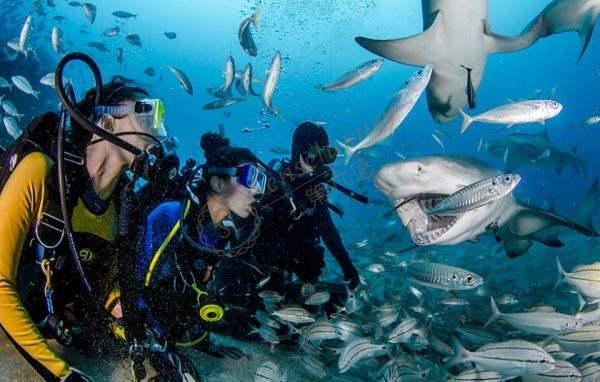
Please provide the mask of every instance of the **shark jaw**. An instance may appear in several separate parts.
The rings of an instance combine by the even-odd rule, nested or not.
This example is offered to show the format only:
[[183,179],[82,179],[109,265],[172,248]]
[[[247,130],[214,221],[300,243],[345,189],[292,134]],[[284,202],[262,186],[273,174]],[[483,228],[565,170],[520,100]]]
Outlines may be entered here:
[[426,212],[434,207],[449,194],[439,194],[423,193],[408,196],[408,197],[393,200],[395,206],[402,205],[397,208],[397,213],[410,234],[412,239],[415,244],[422,245],[431,245],[443,240],[444,235],[461,219],[464,214],[456,214],[450,215],[438,214],[430,215]]

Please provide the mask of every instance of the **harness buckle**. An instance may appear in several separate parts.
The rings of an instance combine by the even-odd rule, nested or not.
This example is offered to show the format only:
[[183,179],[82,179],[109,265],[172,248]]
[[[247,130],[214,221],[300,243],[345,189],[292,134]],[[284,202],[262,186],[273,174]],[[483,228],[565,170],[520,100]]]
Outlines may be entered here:
[[[35,227],[35,234],[38,241],[44,248],[49,249],[54,249],[58,247],[61,243],[64,238],[65,232],[65,222],[61,219],[49,213],[44,211],[41,216],[37,221]],[[60,235],[53,244],[50,237],[42,238],[43,235],[42,230],[45,226],[48,230],[47,232],[55,232],[60,233]]]
[[82,166],[84,163],[84,158],[80,156],[74,154],[67,151],[64,151],[64,160],[68,162],[72,163],[76,165]]

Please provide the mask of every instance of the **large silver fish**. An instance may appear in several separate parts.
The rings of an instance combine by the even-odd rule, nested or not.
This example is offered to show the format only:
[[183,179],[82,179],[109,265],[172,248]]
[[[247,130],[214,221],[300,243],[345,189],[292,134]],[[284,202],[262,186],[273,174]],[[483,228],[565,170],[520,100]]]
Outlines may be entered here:
[[193,87],[185,73],[184,73],[180,70],[172,66],[168,65],[164,66],[169,69],[176,77],[182,87],[188,94],[192,95],[193,93]]
[[250,95],[259,96],[259,94],[254,91],[252,86],[253,80],[252,66],[249,62],[245,68],[243,73],[242,78],[237,81],[237,87],[238,91],[242,96],[246,97]]
[[427,86],[431,77],[432,70],[432,66],[428,65],[422,69],[420,69],[407,80],[404,87],[397,93],[372,131],[360,142],[356,146],[351,147],[339,141],[337,142],[345,152],[345,156],[344,160],[346,164],[350,162],[351,158],[359,151],[373,146],[381,142],[391,135],[403,121],[412,109]]
[[25,77],[16,75],[18,76],[12,76],[11,79],[14,85],[20,90],[25,93],[33,96],[37,99],[39,99],[39,97],[38,97],[40,93],[41,92],[33,90],[31,85],[27,79]]
[[381,59],[375,59],[366,62],[346,73],[329,84],[321,85],[317,85],[316,88],[320,90],[333,92],[339,90],[346,89],[357,84],[358,83],[366,80],[376,73],[382,66],[385,60]]
[[95,20],[96,16],[97,9],[95,5],[91,3],[84,3],[82,4],[83,8],[83,11],[86,17],[90,22],[90,24],[93,24]]
[[266,107],[274,114],[280,116],[279,111],[273,108],[272,103],[273,93],[274,95],[281,71],[281,55],[278,50],[273,58],[269,71],[267,79],[264,86],[263,93],[263,101]]
[[473,122],[478,122],[508,125],[509,128],[516,124],[522,124],[536,122],[544,124],[546,120],[554,117],[562,111],[563,106],[558,102],[551,100],[531,100],[527,101],[514,102],[495,108],[476,116],[470,116],[459,108],[459,110],[463,118],[463,122],[461,126],[460,132],[463,133],[468,129]]
[[21,30],[19,38],[19,51],[27,57],[28,55],[27,42],[31,25],[31,20],[32,20],[31,16],[28,16]]
[[443,214],[463,213],[482,206],[503,197],[512,191],[521,180],[520,176],[516,174],[504,174],[488,178],[467,186],[445,198],[428,211],[428,214]]
[[526,375],[522,376],[522,382],[549,382],[553,381],[570,382],[580,382],[582,378],[582,374],[575,366],[568,362],[563,360],[556,360],[556,364],[554,368],[548,371],[536,374],[537,375]]
[[225,75],[225,81],[221,87],[215,88],[208,88],[207,91],[214,96],[220,98],[231,98],[231,88],[234,82],[236,70],[235,69],[235,61],[233,57],[229,55],[226,60]]
[[564,282],[568,284],[574,288],[585,297],[596,300],[600,299],[600,262],[596,262],[591,264],[579,265],[570,272],[566,272],[563,268],[557,256],[557,265],[559,274],[559,278],[555,287]]
[[240,44],[245,52],[254,57],[257,55],[257,48],[251,33],[250,28],[251,23],[257,29],[260,19],[260,8],[251,16],[243,20],[240,25],[238,31],[238,37]]
[[467,270],[460,268],[444,264],[421,261],[416,261],[407,265],[407,272],[410,280],[422,285],[433,288],[445,290],[468,290],[476,288],[483,284],[483,278],[476,274]]
[[205,104],[202,108],[205,110],[213,110],[223,108],[240,102],[244,100],[243,98],[226,98],[224,99],[219,99],[215,101]]
[[52,46],[55,52],[58,53],[64,53],[63,49],[61,45],[61,37],[62,33],[59,27],[53,27],[52,30],[51,36]]

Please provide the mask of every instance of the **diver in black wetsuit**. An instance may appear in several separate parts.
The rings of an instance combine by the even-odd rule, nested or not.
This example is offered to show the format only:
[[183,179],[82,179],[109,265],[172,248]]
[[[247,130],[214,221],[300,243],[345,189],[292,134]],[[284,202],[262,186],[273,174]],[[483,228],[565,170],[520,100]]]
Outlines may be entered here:
[[[268,191],[261,203],[263,223],[260,237],[252,252],[258,263],[266,272],[271,274],[271,278],[265,289],[284,290],[289,293],[289,283],[291,274],[295,274],[307,287],[319,280],[324,266],[324,248],[321,244],[321,240],[337,261],[343,271],[344,279],[352,290],[360,284],[359,275],[349,256],[330,214],[327,189],[322,183],[332,179],[332,169],[327,165],[336,160],[337,151],[329,146],[329,138],[324,128],[311,122],[304,122],[297,127],[293,136],[291,161],[283,160],[275,170],[277,174],[270,179]],[[302,293],[309,293],[310,289],[302,288]]]

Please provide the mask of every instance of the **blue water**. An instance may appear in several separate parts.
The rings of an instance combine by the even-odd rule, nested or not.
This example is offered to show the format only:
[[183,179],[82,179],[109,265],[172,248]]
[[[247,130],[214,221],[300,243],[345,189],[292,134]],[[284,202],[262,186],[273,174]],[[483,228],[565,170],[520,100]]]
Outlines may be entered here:
[[[227,135],[235,145],[249,147],[265,161],[282,157],[268,151],[273,146],[289,146],[294,124],[305,119],[325,122],[331,139],[362,138],[368,133],[392,97],[416,68],[388,61],[374,77],[348,90],[332,93],[316,91],[314,85],[328,82],[361,63],[376,57],[354,43],[354,37],[397,38],[422,32],[421,6],[418,0],[347,0],[337,1],[299,0],[243,1],[239,0],[117,1],[97,1],[97,18],[91,26],[80,7],[69,7],[64,0],[56,0],[56,9],[45,7],[48,16],[34,15],[34,28],[30,34],[30,45],[36,47],[39,61],[18,59],[14,62],[2,61],[0,75],[9,80],[11,75],[24,74],[36,90],[43,91],[39,101],[16,90],[6,96],[25,114],[20,127],[41,111],[56,109],[57,99],[54,90],[38,83],[40,77],[53,70],[60,57],[51,49],[50,32],[55,24],[61,27],[67,50],[87,52],[98,61],[105,79],[117,74],[132,78],[166,103],[168,131],[180,140],[180,156],[201,158],[199,136],[223,123]],[[578,155],[586,161],[587,176],[578,175],[569,167],[560,176],[551,169],[528,166],[518,169],[523,179],[516,195],[539,204],[551,196],[560,215],[569,216],[600,170],[600,125],[576,129],[586,117],[600,114],[600,32],[596,31],[581,63],[576,63],[581,44],[576,33],[564,33],[540,40],[534,46],[519,52],[489,56],[484,78],[477,94],[477,113],[505,103],[510,99],[527,98],[543,88],[542,99],[556,86],[556,99],[564,105],[563,113],[546,123],[552,142],[565,151],[576,147]],[[487,139],[511,132],[502,126],[477,124],[459,136],[460,117],[446,125],[435,124],[427,109],[426,100],[423,96],[397,131],[382,144],[357,156],[348,168],[339,162],[333,166],[337,181],[377,199],[384,199],[371,183],[371,176],[384,164],[398,160],[397,152],[407,157],[444,153],[476,156],[499,168],[503,168],[502,160],[486,152],[476,153],[479,138]],[[284,69],[272,104],[282,112],[284,122],[271,114],[261,115],[262,102],[259,96],[225,109],[206,111],[200,107],[215,99],[204,89],[221,85],[226,56],[233,55],[238,71],[251,61],[255,77],[264,80],[275,51],[281,51]],[[541,264],[554,272],[553,256],[537,256],[546,253],[570,255],[569,249],[551,250],[536,245],[533,255],[511,262],[500,253],[488,260],[470,244],[445,249],[450,253],[465,254],[465,263],[493,280],[497,275],[494,267],[515,272],[512,277],[525,290],[530,287],[517,270],[536,270]],[[380,215],[389,207],[380,204],[362,206],[333,191],[330,197],[345,209],[346,217],[337,220],[345,242],[350,248],[357,241],[368,238],[373,251],[382,249],[372,234],[386,222]],[[491,0],[488,18],[495,32],[514,36],[550,2],[546,0]],[[27,15],[33,14],[29,2],[5,1],[0,9],[0,43],[16,37]],[[237,41],[238,24],[258,8],[263,12],[259,28],[253,31],[259,57],[248,57]],[[573,234],[568,242],[578,258],[596,261],[599,254],[597,244]],[[159,70],[165,64],[175,66],[187,74],[194,88],[192,97],[184,92],[170,72]],[[80,93],[92,84],[86,73],[74,67],[70,72]],[[435,127],[451,135],[443,150],[430,136]],[[410,244],[405,230],[396,224],[399,240],[386,249],[397,250]],[[143,41],[142,49],[132,46],[124,40],[125,33],[138,33]],[[139,15],[134,19],[120,21],[110,14],[116,10],[123,10]],[[122,32],[116,37],[98,37],[104,29],[118,24]],[[270,121],[270,129],[242,134],[242,128],[258,128],[260,119]],[[110,53],[101,53],[85,44],[96,40],[105,42]],[[352,250],[353,260],[368,265],[368,251]],[[541,130],[541,125],[523,125],[511,131],[534,132]],[[117,47],[125,48],[124,65],[117,64],[114,52]],[[157,71],[156,77],[148,77],[142,71],[151,66]],[[61,25],[50,18],[59,14],[68,18]],[[162,34],[166,31],[177,32],[177,39],[169,40]],[[1,130],[0,143],[9,143],[8,134]],[[254,84],[255,90],[260,90],[263,84]]]

